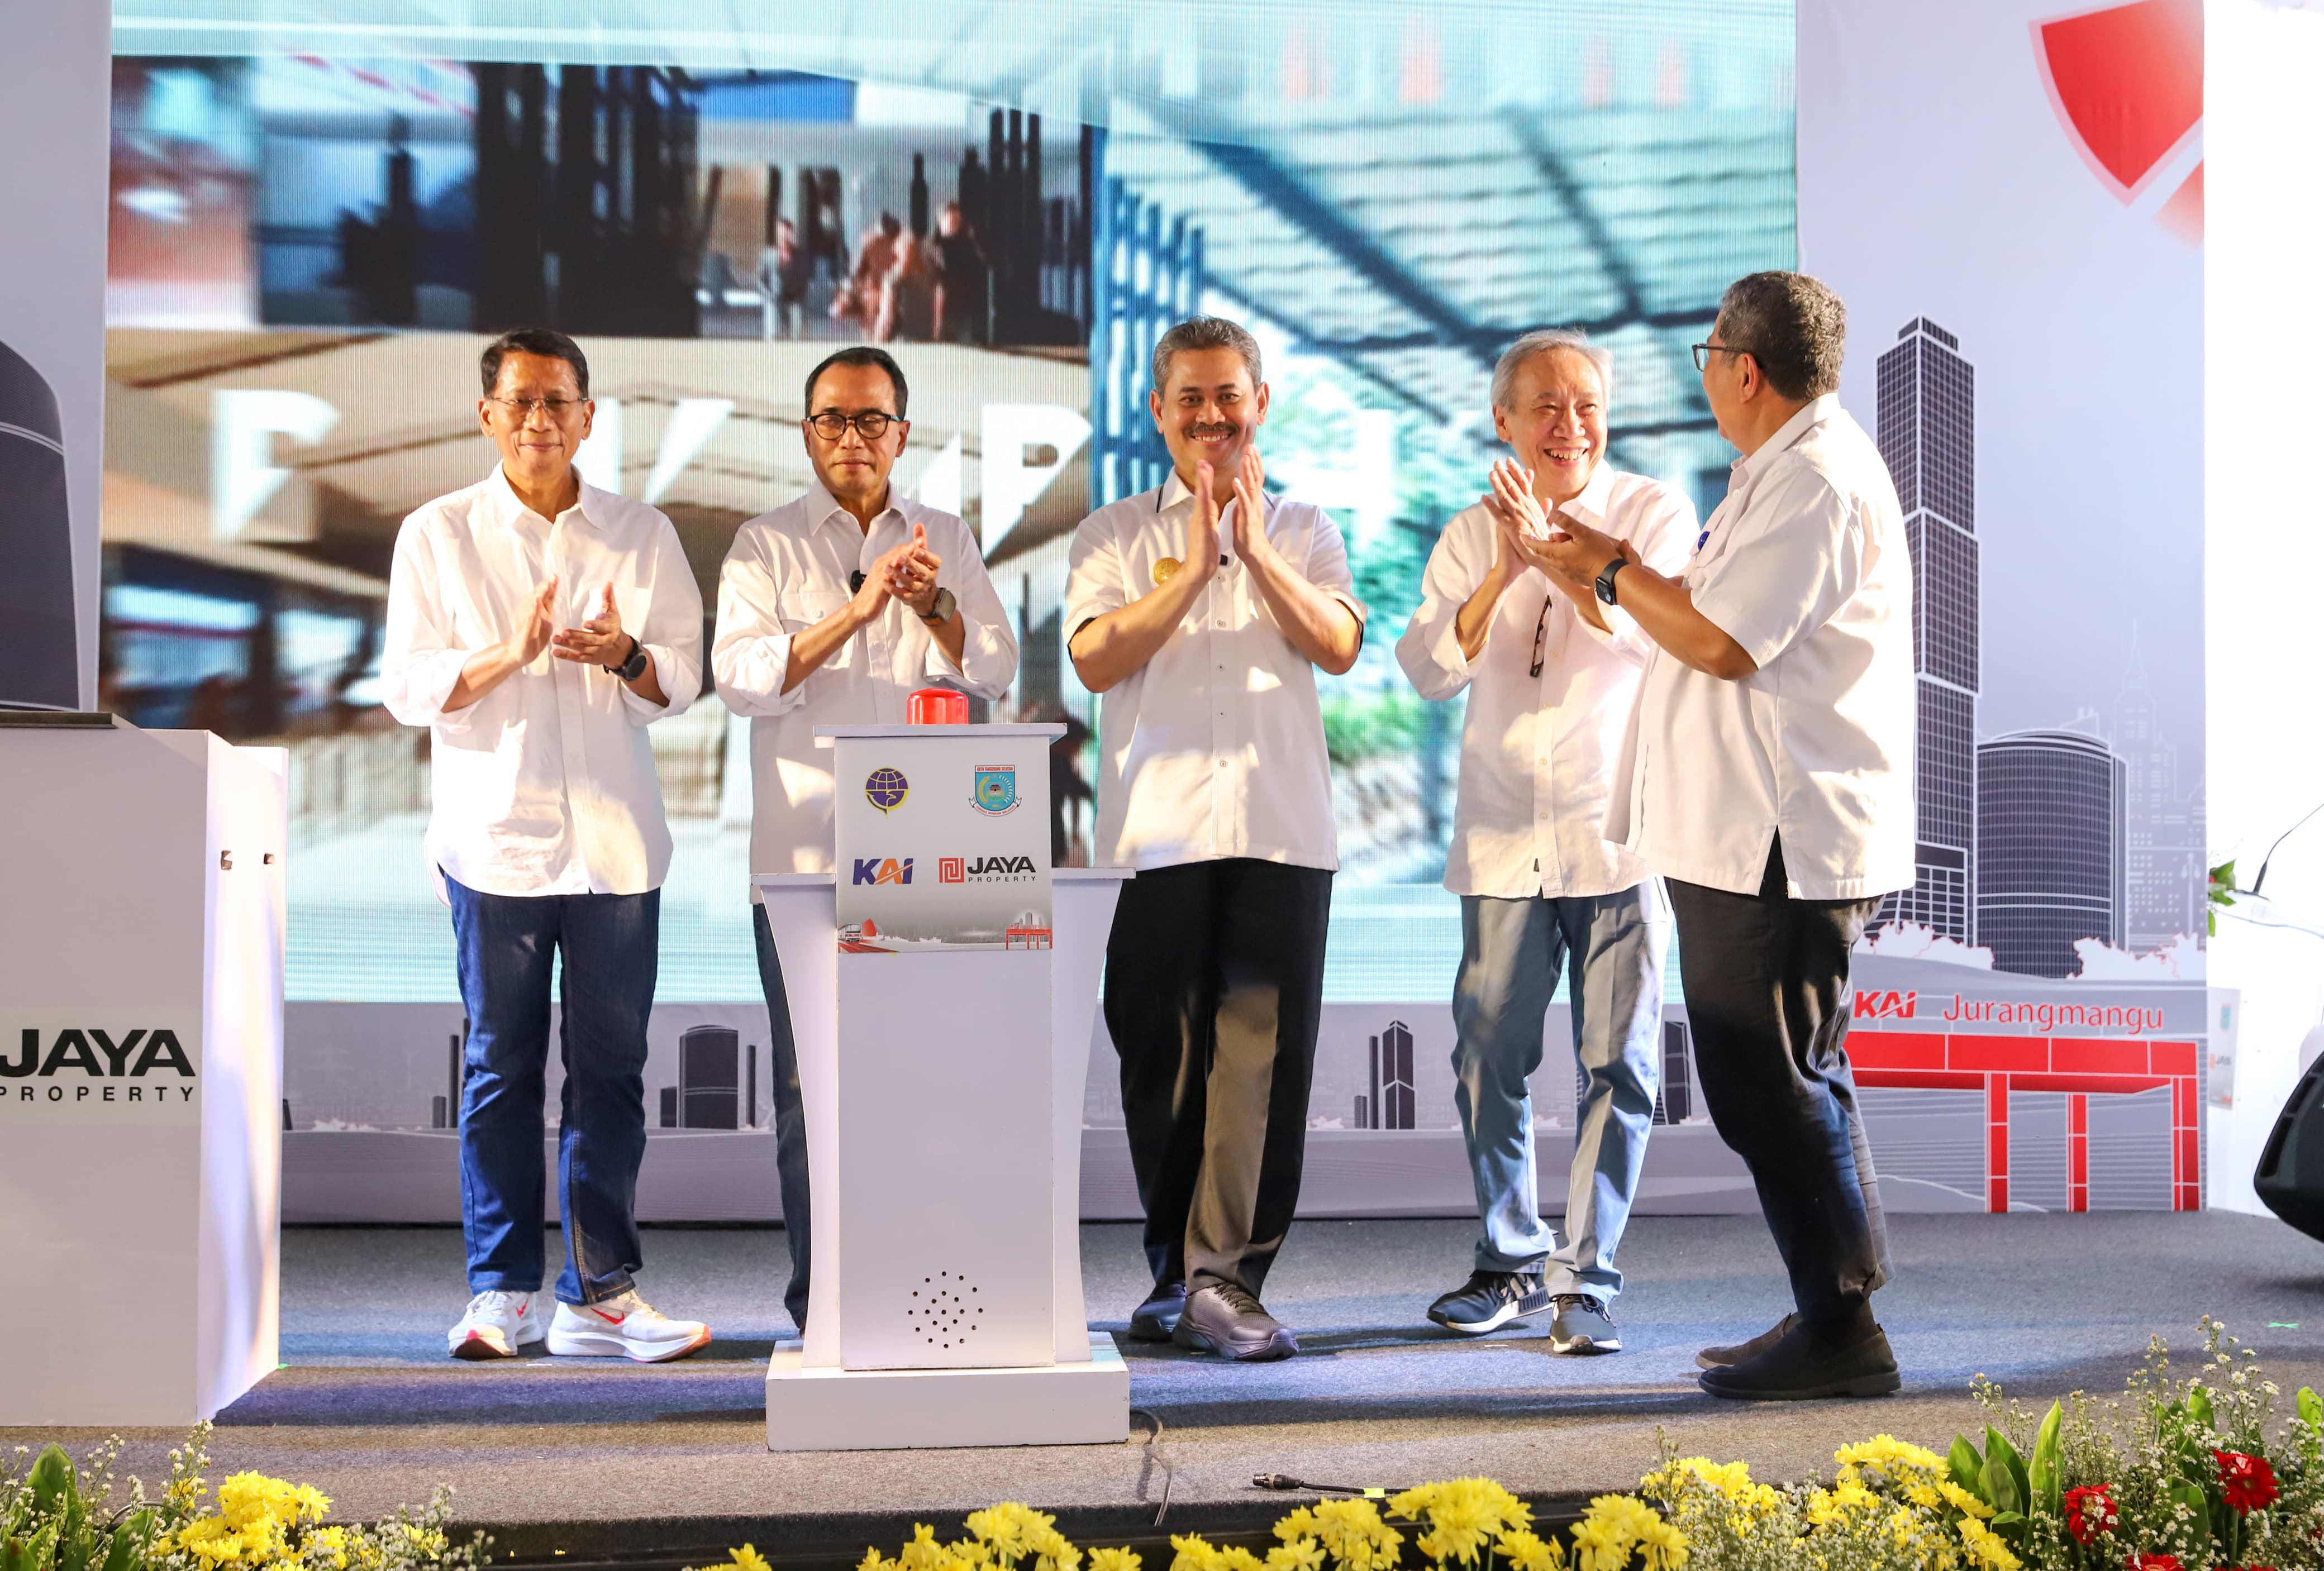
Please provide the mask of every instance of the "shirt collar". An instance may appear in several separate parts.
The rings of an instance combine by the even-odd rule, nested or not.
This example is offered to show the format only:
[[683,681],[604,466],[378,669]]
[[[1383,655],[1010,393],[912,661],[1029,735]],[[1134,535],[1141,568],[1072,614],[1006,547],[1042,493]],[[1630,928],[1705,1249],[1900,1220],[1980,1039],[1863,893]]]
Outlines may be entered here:
[[1167,511],[1192,500],[1194,493],[1181,480],[1174,467],[1162,487],[1157,511]]
[[1571,512],[1582,521],[1595,527],[1602,527],[1610,498],[1613,473],[1602,458],[1594,467],[1591,477],[1582,492],[1569,501],[1551,510]]
[[[487,496],[494,505],[495,521],[507,525],[526,517],[540,518],[516,493],[507,477],[503,464],[495,464],[487,484]],[[594,528],[597,527],[595,520],[590,517],[592,496],[597,490],[576,475],[579,486],[575,504],[565,511]]]
[[908,518],[891,482],[887,505],[881,513],[874,517],[872,528],[860,528],[854,516],[841,506],[818,478],[812,481],[803,500],[807,511],[810,528],[821,528],[836,520],[844,522],[853,537],[867,541],[881,519],[892,514],[908,523]]
[[1756,480],[1775,460],[1803,439],[1811,429],[1833,418],[1840,410],[1837,394],[1825,394],[1806,403],[1753,454],[1738,459],[1734,466],[1738,480]]

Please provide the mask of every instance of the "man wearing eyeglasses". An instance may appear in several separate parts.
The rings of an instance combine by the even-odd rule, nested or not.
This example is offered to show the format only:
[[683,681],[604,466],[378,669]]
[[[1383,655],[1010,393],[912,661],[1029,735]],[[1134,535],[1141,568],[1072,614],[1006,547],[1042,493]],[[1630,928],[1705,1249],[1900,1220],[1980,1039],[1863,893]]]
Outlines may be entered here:
[[[1495,429],[1512,453],[1494,466],[1491,492],[1444,526],[1423,578],[1423,599],[1397,648],[1400,663],[1423,698],[1445,701],[1468,691],[1456,816],[1443,881],[1462,901],[1463,954],[1453,993],[1455,1088],[1481,1224],[1471,1277],[1429,1307],[1429,1318],[1459,1333],[1481,1334],[1553,1309],[1550,1345],[1560,1355],[1609,1354],[1622,1346],[1609,1309],[1623,1283],[1614,1262],[1641,1172],[1657,1091],[1663,966],[1671,927],[1660,888],[1637,855],[1606,842],[1604,820],[1610,781],[1650,646],[1628,616],[1549,563],[1540,551],[1543,513],[1587,521],[1669,572],[1682,565],[1694,534],[1694,510],[1676,489],[1605,464],[1611,356],[1574,332],[1542,331],[1524,335],[1502,354],[1491,381]],[[1569,977],[1572,1043],[1582,1074],[1562,1245],[1539,1214],[1528,1079],[1544,1058],[1544,1020],[1562,972]]]
[[[835,859],[833,753],[815,744],[817,726],[904,723],[909,692],[936,684],[992,700],[1005,694],[1017,670],[1018,645],[973,536],[961,519],[895,494],[890,478],[908,441],[907,378],[886,350],[861,345],[830,354],[807,378],[800,430],[816,481],[801,497],[741,526],[722,570],[712,661],[718,693],[732,712],[750,718],[754,809],[749,868],[756,876],[832,871]],[[784,1302],[803,1334],[807,1316],[811,1245],[807,1154],[794,1040],[779,962],[754,884],[752,895],[757,956],[770,1016],[779,1191],[792,1270]]]
[[[659,511],[584,482],[573,462],[593,423],[586,358],[567,335],[521,328],[484,348],[477,418],[502,458],[487,480],[428,504],[404,520],[393,554],[382,663],[384,706],[401,722],[430,728],[433,811],[425,842],[431,869],[452,914],[459,988],[468,1018],[460,1113],[463,1218],[472,1301],[448,1337],[454,1357],[502,1359],[544,1337],[551,1353],[662,1361],[689,1354],[711,1339],[703,1323],[662,1317],[634,1289],[641,1257],[633,1199],[645,1140],[643,1074],[658,960],[659,896],[673,850],[646,726],[691,704],[700,685],[701,595],[671,524]],[[553,968],[561,953],[563,1084],[558,1173],[565,1251],[551,1317],[543,1300],[543,1105]]]
[[1897,496],[1877,447],[1837,399],[1847,325],[1842,302],[1821,281],[1796,272],[1758,272],[1730,285],[1696,361],[1720,432],[1740,451],[1728,490],[1681,574],[1641,563],[1628,545],[1582,521],[1562,520],[1541,553],[1569,577],[1595,580],[1655,643],[1608,829],[1666,879],[1678,929],[1683,986],[1704,1098],[1720,1135],[1748,1163],[1789,1279],[1796,1309],[1757,1338],[1699,1353],[1703,1389],[1721,1397],[1760,1400],[1879,1395],[1899,1388],[1897,1363],[1869,1302],[1890,1272],[1878,1188],[1847,1056],[1849,952],[1884,896],[1914,882],[1913,573]]

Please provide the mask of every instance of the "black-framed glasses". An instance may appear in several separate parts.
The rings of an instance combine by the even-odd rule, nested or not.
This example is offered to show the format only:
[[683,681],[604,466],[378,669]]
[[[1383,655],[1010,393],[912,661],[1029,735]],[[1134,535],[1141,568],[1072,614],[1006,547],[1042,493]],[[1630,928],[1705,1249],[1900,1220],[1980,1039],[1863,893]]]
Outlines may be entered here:
[[899,418],[882,410],[871,409],[860,411],[852,416],[834,410],[826,410],[809,417],[807,422],[820,437],[827,442],[839,442],[851,425],[866,442],[875,442],[882,438],[891,425],[901,423]]
[[1711,344],[1706,342],[1692,345],[1693,363],[1699,372],[1707,369],[1709,355],[1713,353],[1724,353],[1731,354],[1742,354],[1755,353],[1742,346]]
[[567,399],[557,397],[535,398],[505,398],[488,395],[486,401],[499,405],[520,423],[527,419],[536,411],[544,412],[551,420],[559,422],[584,407],[589,400],[583,399]]
[[1534,636],[1532,657],[1529,674],[1530,677],[1538,678],[1544,670],[1547,612],[1556,593],[1553,591],[1545,600]]

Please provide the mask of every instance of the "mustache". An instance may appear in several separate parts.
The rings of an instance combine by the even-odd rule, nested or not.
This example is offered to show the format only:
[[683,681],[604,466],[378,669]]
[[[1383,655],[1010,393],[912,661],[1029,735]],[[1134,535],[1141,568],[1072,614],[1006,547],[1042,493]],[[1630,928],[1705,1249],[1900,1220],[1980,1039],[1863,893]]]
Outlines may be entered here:
[[1235,435],[1241,429],[1239,426],[1230,423],[1207,424],[1198,423],[1185,427],[1188,436],[1200,439],[1210,439]]

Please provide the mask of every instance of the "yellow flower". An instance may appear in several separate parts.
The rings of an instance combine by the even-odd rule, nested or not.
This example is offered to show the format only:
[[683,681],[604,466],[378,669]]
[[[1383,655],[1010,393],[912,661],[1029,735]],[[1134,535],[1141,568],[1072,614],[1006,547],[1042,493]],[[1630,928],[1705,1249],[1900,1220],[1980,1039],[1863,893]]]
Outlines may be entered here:
[[1841,1447],[1834,1454],[1841,1482],[1858,1482],[1853,1475],[1861,1470],[1877,1473],[1886,1482],[1901,1484],[1915,1476],[1933,1477],[1944,1469],[1942,1460],[1932,1452],[1884,1433],[1865,1441]]
[[338,1527],[320,1527],[307,1534],[301,1547],[302,1558],[311,1566],[327,1566],[335,1571],[346,1571],[348,1562],[346,1529]]
[[1102,1548],[1091,1550],[1089,1559],[1089,1571],[1142,1571],[1142,1558],[1137,1552],[1127,1548]]
[[1006,1502],[967,1516],[966,1527],[975,1539],[988,1545],[996,1557],[1009,1562],[1019,1557],[1031,1548],[1030,1538],[1038,1529],[1054,1527],[1054,1517],[1032,1511],[1022,1502]]
[[1170,1541],[1176,1553],[1169,1571],[1222,1571],[1222,1557],[1218,1549],[1199,1535],[1172,1535]]
[[1388,1502],[1392,1512],[1416,1521],[1425,1520],[1429,1530],[1417,1540],[1421,1551],[1434,1561],[1456,1560],[1471,1566],[1492,1538],[1507,1528],[1527,1526],[1531,1510],[1496,1482],[1482,1478],[1462,1478],[1422,1485],[1396,1496]]
[[914,1539],[902,1547],[897,1557],[882,1564],[906,1571],[944,1571],[956,1563],[950,1550],[936,1540],[933,1528],[926,1524],[916,1524]]
[[1505,1531],[1496,1542],[1496,1551],[1513,1571],[1560,1571],[1566,1565],[1563,1546],[1555,1541],[1545,1541],[1527,1528],[1514,1528]]
[[1937,1488],[1946,1503],[1971,1517],[1981,1520],[1991,1518],[1995,1513],[1994,1508],[1948,1478],[1937,1480]]
[[1646,1571],[1674,1571],[1687,1562],[1688,1550],[1683,1535],[1644,1502],[1629,1495],[1602,1495],[1592,1499],[1587,1514],[1573,1532],[1579,1571],[1625,1571],[1634,1545],[1638,1550]]
[[1321,1544],[1312,1538],[1298,1538],[1272,1547],[1264,1558],[1268,1571],[1322,1571],[1325,1557]]
[[1991,1571],[2020,1571],[2021,1563],[2000,1538],[1980,1521],[1965,1516],[1955,1525],[1975,1562]]
[[1404,1539],[1402,1534],[1384,1522],[1374,1502],[1365,1499],[1339,1499],[1322,1502],[1312,1508],[1299,1508],[1277,1525],[1277,1535],[1284,1535],[1286,1528],[1297,1524],[1301,1536],[1314,1536],[1343,1571],[1380,1571],[1397,1565]]

